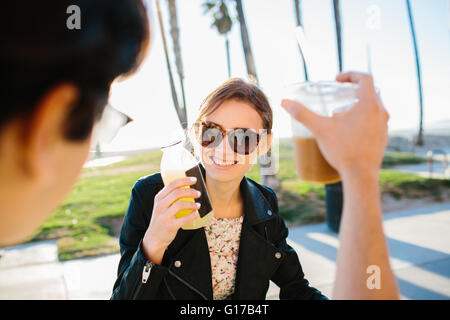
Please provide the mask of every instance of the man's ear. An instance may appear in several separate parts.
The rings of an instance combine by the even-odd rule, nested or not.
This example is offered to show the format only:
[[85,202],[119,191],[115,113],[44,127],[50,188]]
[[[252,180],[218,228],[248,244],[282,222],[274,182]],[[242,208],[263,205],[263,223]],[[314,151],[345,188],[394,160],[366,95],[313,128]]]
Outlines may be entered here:
[[60,84],[50,89],[40,100],[33,114],[27,118],[26,125],[27,127],[24,141],[23,166],[29,175],[34,178],[43,179],[47,179],[51,175],[52,169],[55,159],[53,158],[54,152],[59,143],[65,138],[65,128],[68,117],[78,98],[78,90],[73,84]]

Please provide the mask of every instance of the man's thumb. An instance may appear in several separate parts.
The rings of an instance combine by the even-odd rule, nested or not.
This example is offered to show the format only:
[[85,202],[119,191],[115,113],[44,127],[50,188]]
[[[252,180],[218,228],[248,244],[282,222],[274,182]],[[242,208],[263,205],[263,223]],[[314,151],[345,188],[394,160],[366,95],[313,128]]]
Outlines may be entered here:
[[323,117],[310,110],[306,107],[300,103],[292,100],[286,99],[282,99],[281,105],[292,117],[301,123],[305,126],[312,132],[316,132],[323,121]]

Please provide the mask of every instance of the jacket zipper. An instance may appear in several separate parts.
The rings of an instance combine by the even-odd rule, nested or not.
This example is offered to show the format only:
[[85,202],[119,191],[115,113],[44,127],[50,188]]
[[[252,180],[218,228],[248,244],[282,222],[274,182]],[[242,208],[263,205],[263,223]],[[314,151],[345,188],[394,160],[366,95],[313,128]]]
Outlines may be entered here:
[[208,297],[191,285],[186,281],[180,277],[172,271],[169,268],[169,274],[176,278],[177,279],[186,286],[195,292],[199,295],[205,300],[208,300]]
[[148,261],[147,261],[143,269],[142,278],[141,284],[142,283],[144,284],[147,283],[148,277],[149,277],[152,265],[152,263]]
[[147,261],[143,269],[141,281],[138,284],[138,286],[133,297],[133,301],[134,299],[135,301],[139,294],[142,289],[142,285],[147,283],[151,270],[152,264],[151,262]]

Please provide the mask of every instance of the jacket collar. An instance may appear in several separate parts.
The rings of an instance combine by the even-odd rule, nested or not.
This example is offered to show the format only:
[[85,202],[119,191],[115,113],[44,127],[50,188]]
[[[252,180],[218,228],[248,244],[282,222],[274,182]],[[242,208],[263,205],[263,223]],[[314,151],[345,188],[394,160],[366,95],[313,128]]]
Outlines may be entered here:
[[[244,199],[245,211],[244,220],[242,226],[237,265],[237,270],[235,282],[235,290],[231,299],[243,300],[254,299],[257,291],[258,293],[265,284],[255,281],[254,277],[249,275],[260,275],[255,278],[264,279],[267,275],[265,270],[273,265],[274,257],[277,250],[273,244],[268,241],[266,225],[262,223],[275,218],[274,209],[269,202],[260,189],[265,188],[250,179],[244,177],[240,187]],[[265,263],[263,268],[259,262]],[[280,262],[275,259],[275,263]]]
[[248,225],[254,225],[274,218],[273,211],[274,210],[266,198],[263,194],[259,189],[260,188],[257,183],[248,178],[244,177],[240,185],[240,190],[244,200],[245,215],[244,220],[245,218]]

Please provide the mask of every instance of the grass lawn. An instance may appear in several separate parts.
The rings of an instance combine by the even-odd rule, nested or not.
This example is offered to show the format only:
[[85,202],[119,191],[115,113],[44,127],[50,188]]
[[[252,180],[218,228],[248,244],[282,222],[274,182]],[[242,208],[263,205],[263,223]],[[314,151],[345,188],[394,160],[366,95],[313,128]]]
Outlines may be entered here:
[[422,157],[415,156],[414,154],[408,153],[402,153],[396,152],[398,153],[386,153],[384,157],[382,166],[383,168],[387,168],[398,165],[407,165],[418,164],[422,163],[427,162],[427,159]]
[[[123,161],[105,167],[84,169],[81,176],[69,195],[61,205],[43,224],[30,241],[57,239],[59,260],[64,260],[119,252],[117,237],[122,219],[126,211],[132,187],[138,178],[158,171],[162,153],[158,150],[129,158]],[[323,185],[301,181],[297,178],[290,140],[282,140],[279,149],[279,175],[282,185],[282,190],[278,192],[280,213],[289,224],[303,224],[324,221],[325,217],[325,194]],[[380,184],[383,193],[388,193],[398,199],[405,197],[421,197],[432,196],[437,200],[441,200],[442,191],[450,189],[450,181],[424,178],[415,175],[382,169],[380,173]],[[387,154],[382,167],[388,167],[399,164],[419,163],[425,161],[410,154],[397,154]],[[259,169],[256,164],[249,172],[247,176],[259,182]]]

